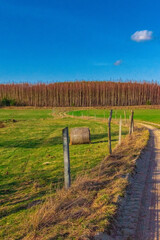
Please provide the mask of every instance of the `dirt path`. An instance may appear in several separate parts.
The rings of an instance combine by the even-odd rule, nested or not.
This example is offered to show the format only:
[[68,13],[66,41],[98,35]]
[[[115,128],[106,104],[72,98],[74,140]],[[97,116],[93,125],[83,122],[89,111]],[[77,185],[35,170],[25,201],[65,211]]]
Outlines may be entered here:
[[137,228],[136,230],[136,234],[135,238],[138,239],[155,240],[159,240],[160,238],[160,130],[157,129],[153,127],[147,125],[147,126],[150,130],[150,132],[152,140],[151,145],[152,143],[152,149],[150,159],[150,165],[148,169],[148,174],[147,174],[145,186],[142,199],[140,211]]
[[160,240],[160,130],[154,127],[149,125],[144,125],[149,129],[150,133],[150,139],[147,147],[140,157],[137,161],[135,173],[134,175],[129,177],[130,186],[127,190],[126,195],[121,204],[119,208],[119,212],[115,223],[115,227],[110,237],[109,235],[102,233],[98,234],[95,239],[102,240]]
[[[126,214],[121,217],[122,222],[123,224],[124,218],[128,228],[122,224],[122,237],[121,235],[120,239],[128,239],[128,236],[130,239],[143,240],[160,240],[160,214],[159,216],[160,210],[160,201],[159,203],[160,197],[160,130],[154,127],[149,125],[144,125],[149,129],[150,133],[150,140],[147,148],[145,152],[142,156],[138,166],[137,167],[137,173],[133,181],[133,185],[129,194],[126,204],[129,208],[124,207],[123,210]],[[127,220],[127,216],[131,217]]]
[[[153,122],[142,121],[140,122],[141,124],[146,124],[147,127],[148,125],[153,125],[153,126],[160,127],[160,124],[157,123],[153,123]],[[139,122],[139,121],[138,121]]]

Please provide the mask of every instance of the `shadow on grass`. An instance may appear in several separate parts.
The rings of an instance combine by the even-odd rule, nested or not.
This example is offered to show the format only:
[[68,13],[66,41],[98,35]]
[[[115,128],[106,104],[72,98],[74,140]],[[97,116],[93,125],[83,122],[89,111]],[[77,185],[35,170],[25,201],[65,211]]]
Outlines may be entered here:
[[[6,205],[9,206],[13,205],[13,208],[9,209],[2,210],[0,213],[0,219],[2,219],[2,218],[10,215],[14,213],[18,213],[17,212],[22,210],[26,210],[26,209],[31,207],[31,203],[33,202],[34,203],[36,198],[37,200],[37,197],[41,197],[45,195],[46,193],[47,192],[43,190],[38,193],[33,194],[31,197],[29,197],[26,199],[19,201],[13,203],[15,204],[10,203]],[[34,206],[34,204],[32,205]],[[19,205],[16,205],[17,204]]]
[[[59,145],[63,143],[62,140],[62,136],[58,136],[48,139],[29,139],[16,141],[14,140],[5,140],[0,142],[0,147],[9,148],[13,147],[14,148],[38,148],[42,146],[52,146]],[[104,140],[107,138],[108,134],[107,132],[103,132],[105,133],[95,134],[91,134],[91,141],[93,141],[92,143],[96,141],[102,143],[102,142],[106,142],[109,140]],[[118,133],[117,131],[112,133],[112,137],[114,137],[118,135]],[[127,132],[122,132],[122,135],[125,135],[126,133]],[[111,141],[115,141],[117,140],[113,140]]]
[[[91,134],[91,142],[92,144],[101,143],[108,142],[108,133],[106,132],[107,133],[95,134]],[[112,138],[117,136],[118,138],[118,132],[115,132],[111,134],[112,143],[113,142],[117,141],[117,139],[114,139]],[[126,133],[126,132],[122,132],[122,136],[127,134]]]
[[41,146],[52,146],[62,144],[62,137],[57,137],[59,136],[55,137],[51,139],[45,140],[47,139],[29,139],[16,141],[14,140],[6,140],[2,142],[0,142],[0,147],[9,148],[11,147],[16,148],[39,148]]

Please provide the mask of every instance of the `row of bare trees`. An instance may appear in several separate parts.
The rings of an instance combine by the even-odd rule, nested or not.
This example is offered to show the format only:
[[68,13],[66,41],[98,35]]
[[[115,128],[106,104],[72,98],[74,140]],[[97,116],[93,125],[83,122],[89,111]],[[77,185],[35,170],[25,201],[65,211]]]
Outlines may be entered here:
[[68,82],[48,84],[41,83],[37,84],[30,84],[26,83],[20,84],[0,84],[0,101],[5,98],[10,99],[14,99],[18,105],[37,106],[55,106],[93,106],[116,106],[135,105],[156,104],[160,104],[160,85],[154,82],[150,83],[145,82],[141,83],[133,82],[124,82],[90,81],[77,81],[75,82]]

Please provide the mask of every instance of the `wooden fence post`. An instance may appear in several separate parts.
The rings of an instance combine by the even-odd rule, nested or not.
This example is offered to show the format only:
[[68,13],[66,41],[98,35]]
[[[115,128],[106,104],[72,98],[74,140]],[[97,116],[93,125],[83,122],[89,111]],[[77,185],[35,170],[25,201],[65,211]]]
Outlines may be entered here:
[[67,127],[62,130],[63,140],[63,147],[64,163],[64,181],[66,191],[70,186],[71,184],[70,169],[70,163],[69,148],[69,140],[68,131],[68,127]]
[[133,109],[131,112],[130,121],[129,134],[131,135],[133,133],[134,129],[134,120],[133,119],[134,113]]
[[134,111],[132,110],[131,119],[132,123],[132,127],[131,130],[133,134],[134,131]]
[[131,114],[129,117],[129,135],[131,135]]
[[109,154],[113,153],[112,152],[111,143],[111,124],[112,114],[112,110],[110,110],[110,115],[108,121],[108,140]]
[[119,146],[121,144],[121,140],[122,128],[122,120],[120,115],[119,128]]
[[126,115],[126,111],[124,109],[124,118],[126,124],[127,122]]

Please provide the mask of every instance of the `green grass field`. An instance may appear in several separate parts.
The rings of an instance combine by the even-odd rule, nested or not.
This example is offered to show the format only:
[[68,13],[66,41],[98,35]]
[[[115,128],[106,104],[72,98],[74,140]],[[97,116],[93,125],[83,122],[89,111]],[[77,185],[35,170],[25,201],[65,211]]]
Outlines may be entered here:
[[[52,116],[52,110],[46,109],[0,109],[0,121],[4,122],[5,127],[0,129],[0,227],[0,239],[20,239],[23,234],[22,228],[19,227],[25,218],[27,213],[35,209],[31,207],[36,203],[37,200],[42,200],[53,194],[57,188],[61,188],[63,185],[63,158],[62,133],[62,129],[67,126],[70,128],[85,126],[90,128],[91,132],[91,144],[79,145],[70,146],[71,170],[72,182],[77,175],[81,175],[87,173],[87,171],[95,166],[108,154],[107,137],[107,126],[106,122],[96,121],[92,119],[88,120],[79,118],[61,117],[57,115]],[[118,126],[112,123],[112,144],[113,148],[117,144],[118,136]],[[128,129],[123,126],[123,136],[128,133]],[[16,121],[12,122],[14,118]]]
[[[134,113],[134,118],[135,120],[146,121],[160,124],[160,109],[144,109],[142,108],[138,109],[133,107]],[[89,109],[87,110],[69,111],[68,113],[69,115],[78,116],[87,116],[103,118],[108,118],[109,116],[109,110],[107,109]],[[114,109],[113,112],[113,119],[122,117],[123,119],[124,117],[124,109]],[[125,109],[126,113],[126,118],[129,119],[131,109]]]

